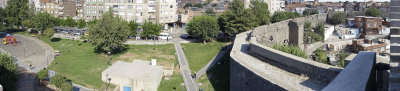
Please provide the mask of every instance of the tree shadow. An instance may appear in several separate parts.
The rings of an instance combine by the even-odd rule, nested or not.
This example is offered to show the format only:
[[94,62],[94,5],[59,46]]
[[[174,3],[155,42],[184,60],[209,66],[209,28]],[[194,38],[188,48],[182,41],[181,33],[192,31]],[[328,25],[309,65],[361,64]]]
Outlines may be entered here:
[[62,39],[60,38],[51,38],[50,41],[53,42],[58,42]]
[[[110,55],[118,55],[126,53],[129,48],[129,46],[127,45],[123,45],[123,47],[119,48],[114,48],[116,49],[112,50]],[[105,53],[103,54],[108,54],[108,51],[106,51],[102,49],[100,48],[102,47],[95,47],[94,51],[96,54],[100,54]]]
[[213,87],[215,91],[230,91],[229,87],[230,83],[230,75],[229,77],[230,71],[230,49],[228,49],[226,53],[218,60],[217,64],[216,64],[207,71],[206,73],[209,81]]

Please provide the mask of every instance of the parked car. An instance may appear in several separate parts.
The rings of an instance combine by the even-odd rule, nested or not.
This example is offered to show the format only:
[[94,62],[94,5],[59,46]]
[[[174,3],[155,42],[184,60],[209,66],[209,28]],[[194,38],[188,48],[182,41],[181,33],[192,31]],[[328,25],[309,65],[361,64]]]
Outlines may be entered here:
[[168,39],[172,39],[172,35],[171,37],[168,33],[160,33],[160,36],[159,34],[158,39],[163,39],[167,40]]
[[187,34],[183,34],[182,33],[181,38],[188,39],[190,39],[195,38],[191,35]]

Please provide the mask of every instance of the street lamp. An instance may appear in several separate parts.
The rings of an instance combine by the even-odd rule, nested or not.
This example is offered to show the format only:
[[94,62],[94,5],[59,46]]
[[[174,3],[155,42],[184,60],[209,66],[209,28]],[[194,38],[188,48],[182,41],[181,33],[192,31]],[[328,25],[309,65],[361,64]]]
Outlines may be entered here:
[[108,64],[111,60],[110,56],[111,52],[107,52],[108,61],[107,66]]
[[106,91],[108,91],[108,88],[110,84],[111,78],[106,79],[108,80],[108,84],[106,88]]

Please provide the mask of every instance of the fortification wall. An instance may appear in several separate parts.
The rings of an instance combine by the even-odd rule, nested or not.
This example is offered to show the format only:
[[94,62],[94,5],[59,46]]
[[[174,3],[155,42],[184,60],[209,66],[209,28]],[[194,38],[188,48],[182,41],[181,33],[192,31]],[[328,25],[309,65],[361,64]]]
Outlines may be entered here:
[[325,23],[328,17],[328,14],[317,14],[319,15],[314,15],[297,18],[287,20],[279,22],[261,26],[254,28],[252,35],[252,36],[257,38],[258,43],[259,43],[266,46],[272,46],[275,44],[284,44],[285,42],[300,46],[303,44],[303,33],[304,29],[303,29],[305,21],[311,22],[313,26],[321,22]]
[[292,73],[298,74],[301,75],[305,75],[309,77],[318,79],[320,81],[329,83],[329,82],[335,78],[337,74],[339,74],[341,68],[313,61],[309,60],[296,56],[277,50],[260,44],[256,41],[255,37],[251,37],[249,41],[250,41],[249,48],[249,53],[255,56],[262,57],[270,60],[263,60],[263,61],[274,65]]

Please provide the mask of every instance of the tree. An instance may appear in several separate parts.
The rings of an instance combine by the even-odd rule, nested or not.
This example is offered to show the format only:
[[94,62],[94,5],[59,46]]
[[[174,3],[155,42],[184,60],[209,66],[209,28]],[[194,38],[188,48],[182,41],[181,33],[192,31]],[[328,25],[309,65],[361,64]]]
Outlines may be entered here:
[[315,61],[322,63],[329,64],[331,63],[329,61],[327,55],[328,54],[324,53],[326,52],[318,48],[315,52]]
[[6,91],[15,91],[16,89],[16,84],[18,80],[17,66],[14,62],[14,58],[13,58],[9,55],[5,54],[1,53],[3,54],[0,54],[0,83],[3,87],[3,90]]
[[209,8],[204,12],[208,15],[215,15],[215,13],[213,9],[214,8]]
[[86,24],[85,20],[81,19],[79,19],[77,23],[77,27],[81,29],[85,27],[86,25]]
[[89,26],[88,31],[89,29],[88,41],[95,46],[97,52],[113,52],[111,53],[119,52],[125,49],[124,43],[126,42],[128,37],[127,37],[130,33],[129,27],[126,21],[123,20],[119,17],[115,17],[114,18],[112,9],[109,9],[109,11],[103,14],[102,18],[98,20],[95,24]]
[[53,18],[54,23],[53,21],[54,26],[65,26],[65,23],[63,19],[59,18]]
[[47,78],[48,76],[48,70],[46,69],[42,69],[44,70],[40,70],[37,74],[36,77],[41,80],[43,80]]
[[41,32],[46,29],[49,28],[55,27],[54,26],[54,19],[55,21],[54,17],[49,14],[50,13],[44,12],[40,12],[36,14],[33,19],[34,25],[37,30]]
[[337,24],[341,24],[345,23],[346,17],[346,13],[344,12],[337,12],[333,13],[333,14],[330,18],[330,22],[335,25]]
[[258,0],[254,0],[256,1],[252,1],[253,6],[251,6],[251,9],[254,14],[257,18],[259,26],[260,25],[264,25],[269,23],[270,21],[270,13],[268,9],[268,4],[260,1]]
[[317,9],[313,9],[311,12],[311,15],[319,14],[319,11]]
[[271,21],[274,23],[286,20],[287,18],[288,20],[288,16],[283,12],[275,12],[272,17]]
[[250,9],[245,10],[243,3],[239,0],[234,0],[230,5],[229,11],[227,11],[220,15],[220,16],[218,19],[218,21],[220,28],[224,34],[226,34],[230,36],[233,36],[240,32],[248,31],[249,30],[258,25],[257,19],[256,17]]
[[305,21],[304,24],[304,31],[311,31],[312,30],[312,26],[311,22],[307,21]]
[[55,32],[56,31],[51,28],[47,28],[44,32],[45,36],[50,37],[54,35]]
[[207,40],[211,40],[209,39],[216,37],[218,34],[219,29],[218,24],[218,23],[217,19],[211,16],[206,15],[202,15],[200,16],[196,16],[191,20],[189,22],[187,26],[187,30],[189,34],[196,35],[203,39],[203,43],[205,44]]
[[197,4],[195,4],[194,7],[203,8],[203,5],[199,3]]
[[143,38],[144,36],[146,39],[150,37],[159,35],[161,32],[161,28],[163,27],[159,25],[152,22],[145,21],[142,26],[143,31],[142,32],[141,34]]
[[30,2],[27,0],[10,0],[7,3],[7,5],[6,9],[7,15],[10,20],[11,18],[13,22],[7,22],[9,23],[13,23],[11,24],[7,24],[10,25],[19,25],[23,22],[22,21],[30,19],[33,14],[32,10],[30,9],[28,3]]
[[139,25],[134,21],[130,21],[128,25],[129,27],[130,32],[131,30],[131,34],[129,35],[133,36],[137,36],[138,32],[137,33],[138,27]]
[[381,13],[377,8],[373,7],[370,7],[366,10],[365,15],[368,16],[377,17],[381,17]]
[[192,7],[192,4],[190,3],[186,3],[184,7],[184,8],[191,7]]
[[22,25],[25,27],[29,28],[33,28],[34,27],[34,23],[30,20],[26,20],[22,22]]
[[325,26],[323,22],[318,23],[314,28],[313,28],[315,33],[319,35],[323,36],[325,32],[325,27],[323,26]]
[[69,31],[71,31],[71,27],[76,27],[77,23],[73,18],[72,20],[72,16],[71,18],[69,15],[65,21],[64,20],[65,26],[67,26]]

